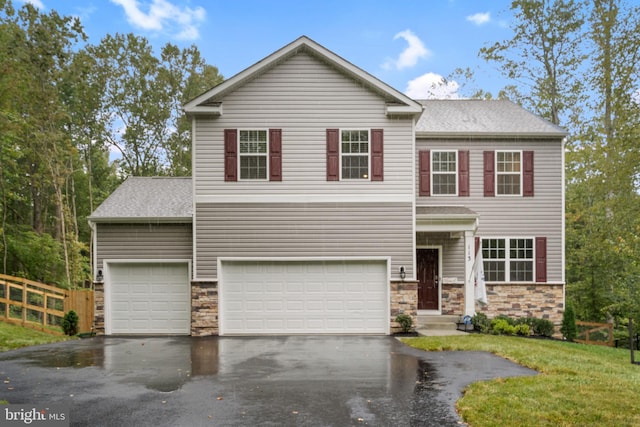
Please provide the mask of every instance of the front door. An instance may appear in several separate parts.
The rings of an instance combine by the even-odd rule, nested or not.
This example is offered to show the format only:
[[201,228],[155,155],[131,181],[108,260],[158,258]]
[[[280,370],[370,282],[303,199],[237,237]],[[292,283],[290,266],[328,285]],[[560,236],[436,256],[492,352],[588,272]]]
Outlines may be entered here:
[[439,262],[438,249],[417,249],[417,269],[418,291],[418,310],[439,310],[439,273],[438,268]]

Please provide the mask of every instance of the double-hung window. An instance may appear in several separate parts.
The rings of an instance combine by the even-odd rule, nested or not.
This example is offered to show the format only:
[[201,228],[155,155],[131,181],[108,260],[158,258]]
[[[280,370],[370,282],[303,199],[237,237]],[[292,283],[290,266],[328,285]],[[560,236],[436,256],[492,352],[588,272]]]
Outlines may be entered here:
[[496,164],[497,194],[500,195],[521,195],[522,181],[522,164],[521,160],[522,156],[522,152],[518,151],[496,151]]
[[489,238],[482,240],[482,245],[485,279],[490,282],[532,282],[534,279],[534,238]]
[[240,180],[265,180],[269,177],[267,176],[268,166],[268,132],[265,130],[239,130],[239,148],[238,152],[240,175]]
[[340,139],[341,177],[343,179],[362,179],[369,180],[370,150],[370,134],[368,130],[342,130],[340,133]]
[[431,167],[432,175],[432,195],[457,195],[458,191],[457,185],[458,183],[458,178],[457,174],[458,170],[458,166],[457,151],[432,151],[432,163]]

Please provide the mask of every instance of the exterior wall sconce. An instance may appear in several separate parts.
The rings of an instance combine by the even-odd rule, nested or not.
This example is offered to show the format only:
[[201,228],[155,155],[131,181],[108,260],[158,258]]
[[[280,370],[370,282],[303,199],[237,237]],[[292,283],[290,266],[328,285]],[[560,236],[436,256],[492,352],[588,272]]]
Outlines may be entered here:
[[401,266],[399,272],[401,280],[404,281],[405,277],[406,277],[406,273],[405,268],[404,266]]
[[103,282],[104,280],[103,272],[100,268],[97,272],[96,278],[96,282]]

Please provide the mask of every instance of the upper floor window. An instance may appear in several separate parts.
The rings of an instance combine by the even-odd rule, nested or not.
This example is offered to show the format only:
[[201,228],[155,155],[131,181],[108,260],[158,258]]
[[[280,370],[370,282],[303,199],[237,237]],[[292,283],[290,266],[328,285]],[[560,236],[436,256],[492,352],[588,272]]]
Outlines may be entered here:
[[497,195],[521,195],[521,152],[517,151],[496,151],[496,160]]
[[482,246],[485,278],[487,281],[500,282],[510,281],[513,282],[532,282],[534,279],[534,239],[530,238],[517,238],[499,239],[491,238],[482,240]]
[[341,145],[341,175],[342,179],[369,179],[369,130],[342,130],[340,135],[341,139],[340,143]]
[[458,191],[457,185],[458,181],[458,168],[457,151],[432,151],[432,163],[431,167],[432,175],[432,195],[456,195]]
[[239,158],[240,180],[267,180],[268,151],[268,139],[266,130],[239,130]]

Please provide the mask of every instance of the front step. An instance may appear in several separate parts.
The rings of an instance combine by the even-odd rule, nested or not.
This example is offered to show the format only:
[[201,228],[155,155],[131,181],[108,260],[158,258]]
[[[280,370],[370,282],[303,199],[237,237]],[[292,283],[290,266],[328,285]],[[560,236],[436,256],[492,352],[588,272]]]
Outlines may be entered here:
[[456,315],[418,315],[417,320],[417,325],[416,329],[421,330],[457,330],[457,322],[460,321],[460,316]]

